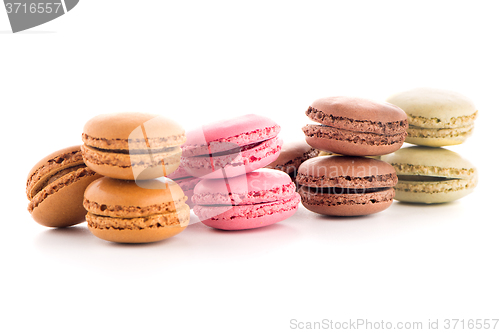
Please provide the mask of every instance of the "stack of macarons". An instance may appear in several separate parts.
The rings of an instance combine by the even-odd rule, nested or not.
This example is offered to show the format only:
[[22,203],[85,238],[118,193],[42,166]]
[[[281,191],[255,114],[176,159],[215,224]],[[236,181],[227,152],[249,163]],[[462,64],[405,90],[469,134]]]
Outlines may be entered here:
[[406,147],[392,154],[382,157],[383,160],[389,162],[396,168],[400,183],[396,187],[396,199],[405,202],[428,203],[440,203],[452,201],[470,193],[477,183],[477,171],[470,163],[457,154],[441,147],[461,144],[471,135],[478,112],[473,102],[464,95],[452,91],[430,88],[417,88],[395,94],[388,98],[387,102],[397,105],[407,113],[409,124],[407,142],[421,147]]
[[277,159],[281,151],[282,141],[278,136],[281,128],[278,124],[269,118],[253,114],[247,115],[207,125],[187,133],[187,141],[182,147],[183,151],[181,161],[182,168],[193,177],[202,179],[194,188],[192,199],[194,206],[193,211],[205,225],[218,229],[231,230],[253,229],[278,222],[290,216],[297,210],[300,198],[296,192],[294,183],[286,173],[274,170],[259,170]]
[[83,205],[88,212],[86,218],[90,231],[98,237],[109,241],[127,243],[142,243],[158,241],[172,236],[184,230],[189,222],[190,213],[188,205],[185,203],[187,199],[179,185],[168,179],[160,180],[159,178],[175,171],[180,163],[181,152],[180,145],[185,142],[185,131],[176,123],[162,116],[140,113],[118,113],[100,115],[91,119],[85,124],[82,136],[83,144],[81,148],[84,162],[89,168],[103,176],[89,185],[84,194]]
[[405,140],[408,126],[406,113],[397,106],[387,103],[380,103],[366,99],[340,96],[319,99],[313,102],[306,111],[306,115],[318,124],[306,125],[303,129],[308,144],[317,149],[341,155],[316,157],[305,161],[298,170],[297,181],[303,205],[309,210],[321,214],[339,216],[352,216],[376,213],[389,207],[394,197],[394,187],[397,182],[396,172],[390,164],[366,156],[389,154],[399,149]]

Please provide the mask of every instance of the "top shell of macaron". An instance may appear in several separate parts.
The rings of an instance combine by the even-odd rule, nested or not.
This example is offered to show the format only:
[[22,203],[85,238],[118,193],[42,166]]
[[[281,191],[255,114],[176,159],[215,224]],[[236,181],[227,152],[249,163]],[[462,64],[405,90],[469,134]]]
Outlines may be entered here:
[[200,205],[228,205],[235,204],[240,205],[269,202],[285,199],[294,195],[296,187],[290,177],[285,173],[281,171],[270,169],[261,169],[240,176],[224,179],[204,179],[196,185],[192,201]]
[[382,156],[382,160],[391,164],[396,168],[398,175],[420,175],[448,177],[467,178],[476,176],[477,171],[472,163],[462,157],[457,153],[444,148],[436,147],[413,146],[403,148],[391,154]]
[[266,117],[254,114],[249,114],[205,125],[200,128],[195,129],[188,132],[186,143],[182,146],[183,152],[183,156],[194,156],[200,154],[200,147],[202,152],[209,144],[211,147],[211,153],[230,150],[236,148],[270,139],[277,136],[281,128],[276,122]]
[[398,93],[393,95],[386,100],[391,103],[400,107],[410,116],[428,118],[435,118],[439,120],[434,126],[439,127],[454,118],[464,117],[473,115],[477,110],[473,102],[465,96],[456,92],[441,89],[425,88],[418,88]]
[[342,187],[351,188],[364,187],[368,188],[377,187],[391,187],[396,185],[397,181],[396,171],[392,165],[383,161],[371,158],[363,157],[339,156],[323,156],[310,159],[301,164],[298,171],[297,181],[300,185],[322,187]]
[[339,96],[337,97],[329,97],[316,100],[312,103],[308,111],[315,110],[319,111],[323,114],[313,116],[309,115],[311,119],[325,125],[335,126],[335,120],[331,117],[339,117],[346,120],[359,121],[364,121],[376,123],[400,123],[401,131],[405,130],[407,126],[407,116],[405,112],[397,106],[387,103],[379,103],[371,100],[360,98]]
[[187,199],[184,194],[180,186],[172,180],[166,179],[163,181],[156,179],[151,180],[135,181],[119,180],[107,177],[103,177],[95,181],[88,186],[84,195],[84,205],[89,208],[91,213],[99,215],[130,217],[144,216],[143,211],[154,212],[154,214],[159,214],[174,210],[182,206]]
[[91,119],[85,124],[82,136],[82,140],[86,145],[97,148],[110,150],[114,149],[123,150],[128,150],[150,148],[161,148],[178,146],[185,142],[186,138],[184,129],[177,123],[167,118],[162,116],[144,113],[115,113],[111,114],[102,114]]

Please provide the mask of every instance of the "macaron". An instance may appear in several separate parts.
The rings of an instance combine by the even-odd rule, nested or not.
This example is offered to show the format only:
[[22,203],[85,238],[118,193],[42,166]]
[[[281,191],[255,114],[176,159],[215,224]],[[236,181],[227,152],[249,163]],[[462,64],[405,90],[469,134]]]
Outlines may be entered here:
[[195,205],[194,204],[191,199],[194,192],[195,187],[201,180],[201,178],[193,177],[186,172],[184,168],[181,166],[170,174],[166,176],[175,181],[182,189],[187,198],[186,204],[191,208]]
[[222,178],[238,176],[266,166],[278,158],[282,145],[282,140],[277,136],[281,128],[275,121],[263,116],[250,114],[206,125],[187,133],[187,141],[182,147],[182,152],[181,164],[190,175],[201,178]]
[[388,98],[387,101],[400,107],[407,113],[409,125],[406,142],[421,145],[436,147],[461,144],[471,135],[477,115],[477,109],[471,100],[463,95],[458,93],[446,90],[429,88],[418,88],[396,94]]
[[398,107],[388,103],[380,103],[365,99],[349,97],[330,97],[319,99],[313,102],[306,112],[307,117],[320,124],[309,124],[302,128],[306,136],[307,143],[314,148],[344,155],[365,156],[388,154],[395,151],[401,147],[405,139],[408,126],[407,117],[404,111]]
[[461,198],[471,193],[477,184],[478,178],[477,169],[468,161],[455,152],[442,148],[417,146],[403,148],[392,154],[381,157],[383,160],[391,164],[395,169],[397,173],[399,181],[395,188],[396,192],[395,199],[399,201],[421,203],[441,203],[453,201]]
[[393,201],[395,193],[394,187],[398,182],[395,169],[388,163],[375,159],[363,157],[337,156],[324,156],[310,159],[305,162],[299,167],[297,178],[299,186],[299,191],[304,207],[313,212],[320,214],[336,216],[353,216],[366,215],[379,212],[388,208]]
[[107,241],[123,243],[146,243],[159,241],[175,235],[183,231],[188,226],[190,215],[190,208],[184,203],[187,199],[179,185],[169,179],[159,180],[161,179],[130,181],[103,177],[90,184],[85,191],[83,205],[88,212],[86,216],[89,230],[96,236]]
[[28,209],[35,221],[42,225],[49,227],[65,227],[77,224],[84,221],[86,212],[83,206],[83,195],[86,188],[89,184],[101,176],[93,171],[84,164],[81,151],[79,146],[73,146],[56,151],[40,160],[30,171],[27,179],[26,190],[27,196],[30,201]]
[[268,169],[261,169],[250,173],[231,178],[221,179],[204,179],[196,185],[192,199],[195,204],[193,211],[200,219],[202,223],[213,228],[227,230],[237,230],[257,228],[267,226],[286,219],[293,215],[296,211],[300,202],[300,197],[296,192],[295,184],[287,174],[280,171]]
[[83,143],[82,150],[85,164],[96,172],[109,177],[128,180],[141,179],[151,179],[167,175],[172,172],[179,166],[181,153],[180,145],[186,141],[184,129],[176,123],[162,116],[142,113],[117,113],[100,115],[91,119],[85,124],[82,136]]
[[318,149],[313,148],[307,144],[304,140],[284,142],[283,146],[277,159],[265,167],[282,171],[286,173],[293,179],[295,179],[297,171],[300,165],[305,161],[310,158],[318,156],[320,152]]

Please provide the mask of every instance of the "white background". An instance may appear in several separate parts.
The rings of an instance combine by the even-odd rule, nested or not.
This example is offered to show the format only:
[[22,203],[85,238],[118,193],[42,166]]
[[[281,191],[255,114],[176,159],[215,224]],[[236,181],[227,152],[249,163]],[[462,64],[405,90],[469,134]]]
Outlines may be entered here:
[[[429,319],[477,319],[500,318],[500,298],[498,198],[495,159],[500,87],[498,6],[496,1],[302,1],[105,1],[83,1],[61,18],[22,33],[12,34],[5,11],[0,8],[0,107],[2,114],[2,211],[0,332],[40,331],[63,332],[75,331],[254,332],[292,332],[290,321],[344,321],[364,319],[374,322],[422,321],[425,329]],[[84,225],[55,231],[35,224],[27,211],[25,184],[28,171],[40,159],[55,150],[78,143],[84,123],[93,116],[106,112],[134,111],[158,113],[171,117],[189,129],[210,121],[250,113],[268,115],[282,126],[284,139],[302,138],[301,127],[308,122],[304,112],[314,99],[335,95],[353,95],[382,101],[395,92],[423,85],[463,92],[475,102],[479,112],[474,135],[462,145],[449,148],[473,162],[480,171],[479,184],[474,193],[458,201],[440,205],[408,205],[395,202],[387,211],[361,218],[328,218],[314,214],[301,207],[294,217],[268,228],[239,232],[220,232],[196,223],[170,240],[148,245],[128,246],[109,243],[92,236]]]

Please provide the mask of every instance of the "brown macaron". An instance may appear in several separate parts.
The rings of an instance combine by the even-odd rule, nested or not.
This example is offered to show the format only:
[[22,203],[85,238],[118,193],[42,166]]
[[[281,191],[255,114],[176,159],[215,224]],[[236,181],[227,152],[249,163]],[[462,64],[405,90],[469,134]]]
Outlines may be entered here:
[[89,184],[102,176],[89,169],[83,162],[80,146],[72,146],[55,152],[40,160],[30,171],[27,179],[26,190],[27,196],[30,201],[28,209],[35,221],[42,225],[49,227],[65,227],[77,224],[84,221],[86,212],[83,206],[83,195],[86,188]]
[[335,156],[325,156],[310,159],[303,163],[298,170],[297,181],[303,205],[307,209],[320,214],[338,216],[355,216],[371,214],[384,210],[390,206],[395,195],[394,187],[397,183],[397,177],[395,169],[388,163],[375,159],[363,157]]
[[406,113],[397,106],[387,103],[379,103],[365,99],[349,97],[330,97],[316,100],[311,105],[306,112],[307,117],[321,124],[310,124],[303,127],[307,143],[313,147],[322,150],[345,155],[364,156],[382,155],[392,153],[401,147],[407,135],[408,122]]
[[82,136],[84,144],[82,148],[85,164],[95,171],[105,176],[120,179],[132,180],[137,179],[151,179],[167,175],[172,172],[179,166],[181,153],[180,145],[186,141],[185,133],[181,126],[165,117],[142,113],[116,113],[99,115],[91,119],[85,124]]
[[265,167],[268,168],[275,169],[287,173],[293,180],[295,177],[298,169],[301,164],[305,161],[311,158],[315,157],[319,155],[320,151],[314,148],[309,145],[303,140],[300,141],[286,142],[285,141],[281,149],[280,154],[276,160]]
[[138,181],[121,180],[104,177],[92,183],[85,192],[83,204],[88,213],[86,217],[89,229],[95,236],[108,241],[123,243],[146,243],[159,241],[178,234],[186,228],[189,222],[190,214],[189,206],[185,203],[187,199],[179,185],[169,179],[162,181],[158,179]]

